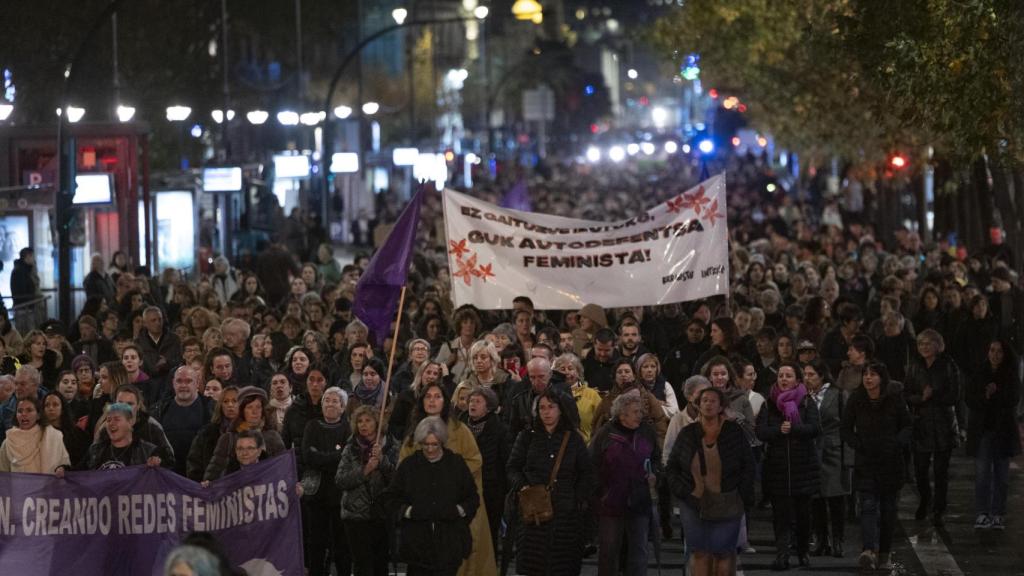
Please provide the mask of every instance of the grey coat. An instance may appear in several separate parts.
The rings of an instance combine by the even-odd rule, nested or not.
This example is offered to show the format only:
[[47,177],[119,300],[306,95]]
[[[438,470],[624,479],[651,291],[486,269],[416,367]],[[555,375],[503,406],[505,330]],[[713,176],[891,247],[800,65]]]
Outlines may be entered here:
[[345,447],[335,475],[335,482],[341,493],[341,519],[346,520],[385,520],[386,514],[380,495],[389,484],[397,465],[398,456],[396,444],[385,433],[381,438],[382,446],[380,463],[377,469],[368,476],[363,473],[364,463],[361,458],[361,449],[357,440],[353,438]]
[[816,439],[815,443],[821,465],[821,497],[833,497],[851,494],[852,474],[854,458],[852,453],[840,438],[840,427],[842,416],[849,394],[834,386],[829,386],[825,391],[819,409],[821,433]]

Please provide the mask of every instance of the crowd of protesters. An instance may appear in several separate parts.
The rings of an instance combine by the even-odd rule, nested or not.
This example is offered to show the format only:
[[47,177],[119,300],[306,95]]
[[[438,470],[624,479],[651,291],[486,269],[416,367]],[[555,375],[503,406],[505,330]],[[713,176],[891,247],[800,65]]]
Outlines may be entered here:
[[[909,230],[881,239],[848,195],[823,204],[792,191],[769,192],[770,170],[757,158],[728,163],[731,295],[693,302],[621,309],[536,310],[528,297],[517,298],[511,311],[453,306],[439,196],[426,198],[398,334],[374,335],[351,311],[367,254],[342,267],[328,244],[290,250],[280,243],[267,246],[238,269],[220,256],[209,273],[189,278],[172,269],[152,278],[117,253],[109,266],[97,255],[83,284],[88,298],[77,319],[52,320],[22,335],[1,315],[0,470],[62,475],[68,470],[105,470],[140,464],[162,466],[203,484],[290,449],[297,453],[302,487],[305,556],[309,574],[385,575],[391,562],[405,563],[408,575],[493,574],[576,575],[585,556],[596,554],[599,575],[647,573],[649,540],[672,538],[680,525],[693,574],[730,574],[750,547],[746,534],[754,507],[771,506],[777,556],[771,567],[780,571],[827,553],[867,568],[890,568],[897,499],[906,484],[915,486],[918,520],[941,525],[947,510],[951,454],[961,443],[975,460],[975,527],[1001,530],[1006,524],[1009,459],[1021,453],[1018,423],[1024,338],[1024,297],[1008,250],[997,244],[970,258],[941,244],[925,245]],[[565,167],[562,175],[530,182],[534,211],[607,221],[637,213],[695,185],[697,170],[691,163],[661,167]],[[168,568],[190,562],[225,567],[201,536],[168,558]],[[862,551],[844,548],[846,523],[859,516]],[[523,493],[545,486],[549,505],[540,514]],[[496,202],[502,185],[472,192]]]

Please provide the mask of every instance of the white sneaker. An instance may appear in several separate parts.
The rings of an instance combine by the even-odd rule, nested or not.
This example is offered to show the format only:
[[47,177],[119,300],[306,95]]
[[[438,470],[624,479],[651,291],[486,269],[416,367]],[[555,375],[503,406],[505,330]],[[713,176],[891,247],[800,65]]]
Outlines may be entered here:
[[988,529],[993,527],[993,518],[986,514],[982,513],[977,516],[974,525],[974,529]]
[[1005,524],[1003,516],[999,515],[995,515],[991,517],[991,528],[998,530],[1005,530]]

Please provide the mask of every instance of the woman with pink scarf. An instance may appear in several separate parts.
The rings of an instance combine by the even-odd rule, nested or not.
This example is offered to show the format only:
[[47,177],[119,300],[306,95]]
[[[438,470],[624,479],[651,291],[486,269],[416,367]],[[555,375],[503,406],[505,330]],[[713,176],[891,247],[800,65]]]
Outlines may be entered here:
[[[776,383],[771,388],[769,401],[765,403],[757,419],[756,435],[765,445],[767,453],[763,465],[766,492],[771,499],[777,556],[771,567],[777,571],[788,570],[790,551],[795,549],[800,566],[809,566],[808,550],[811,524],[811,498],[820,488],[820,467],[814,442],[820,431],[818,410],[803,383],[802,370],[794,363],[784,362],[778,368]],[[792,528],[796,526],[795,540]]]

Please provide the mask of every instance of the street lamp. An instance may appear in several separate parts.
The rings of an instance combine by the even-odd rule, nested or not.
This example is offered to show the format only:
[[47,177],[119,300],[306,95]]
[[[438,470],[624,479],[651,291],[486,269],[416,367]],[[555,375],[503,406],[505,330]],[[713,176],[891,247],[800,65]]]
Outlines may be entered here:
[[299,119],[302,124],[306,126],[314,126],[318,124],[326,118],[326,113],[322,112],[308,112],[301,114]]
[[393,10],[391,14],[393,18],[397,25],[401,26],[405,21],[408,15],[408,10],[402,7],[398,7]]
[[76,123],[81,120],[85,113],[85,109],[77,107],[70,105],[68,105],[66,109],[67,113],[67,118],[70,123]]
[[125,123],[130,122],[134,116],[136,109],[135,107],[123,105],[118,105],[116,109],[116,114],[120,122]]
[[362,111],[364,115],[371,116],[375,114],[379,111],[379,103],[370,101],[372,102],[367,102],[362,105]]
[[268,112],[261,110],[255,110],[248,112],[246,116],[249,122],[254,125],[261,125],[266,122],[269,116]]
[[[216,109],[211,111],[211,116],[215,123],[220,124],[224,121],[224,113],[221,109]],[[229,122],[234,119],[235,115],[235,111],[229,109],[227,112],[227,119]]]
[[478,19],[482,20],[486,19],[489,13],[489,8],[486,6],[477,6],[473,11],[474,16]]
[[342,119],[347,119],[353,113],[353,109],[350,106],[340,105],[334,108],[334,113],[337,118]]
[[192,110],[187,106],[175,105],[166,108],[166,117],[168,121],[175,122],[185,121],[190,115]]
[[300,119],[299,114],[293,111],[282,111],[278,112],[276,116],[279,123],[286,126],[293,126],[298,124]]
[[10,117],[13,112],[14,108],[13,104],[5,103],[0,104],[0,121],[5,121]]
[[529,20],[539,25],[543,20],[543,6],[536,0],[516,0],[512,7],[512,13],[515,19],[524,21]]

